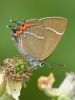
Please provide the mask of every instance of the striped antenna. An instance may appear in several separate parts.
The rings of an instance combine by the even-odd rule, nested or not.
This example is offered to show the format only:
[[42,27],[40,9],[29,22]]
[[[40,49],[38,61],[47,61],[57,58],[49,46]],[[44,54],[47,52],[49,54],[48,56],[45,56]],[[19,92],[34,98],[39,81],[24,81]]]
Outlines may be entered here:
[[22,24],[21,23],[16,21],[14,21],[10,19],[10,22],[14,23],[18,25]]
[[8,28],[14,28],[14,26],[10,25],[5,26]]

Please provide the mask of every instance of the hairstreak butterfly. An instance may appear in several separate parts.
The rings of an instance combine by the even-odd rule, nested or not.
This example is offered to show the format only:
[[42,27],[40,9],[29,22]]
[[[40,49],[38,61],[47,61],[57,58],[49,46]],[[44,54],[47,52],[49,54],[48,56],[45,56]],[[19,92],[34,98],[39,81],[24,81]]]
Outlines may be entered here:
[[37,19],[28,20],[20,22],[18,22],[10,20],[15,23],[17,24],[14,26],[10,26],[12,30],[12,36],[15,41],[16,45],[16,46],[23,57],[24,57],[34,66],[36,66],[42,64],[42,61],[48,57],[54,50],[61,39],[67,26],[67,19],[60,17],[45,17],[47,18]]

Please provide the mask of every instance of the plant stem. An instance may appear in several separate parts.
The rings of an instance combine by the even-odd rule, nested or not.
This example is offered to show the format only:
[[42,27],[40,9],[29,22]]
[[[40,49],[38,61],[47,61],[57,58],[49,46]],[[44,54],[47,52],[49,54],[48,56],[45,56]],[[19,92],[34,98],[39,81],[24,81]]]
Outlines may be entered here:
[[51,100],[58,100],[58,97],[55,97]]

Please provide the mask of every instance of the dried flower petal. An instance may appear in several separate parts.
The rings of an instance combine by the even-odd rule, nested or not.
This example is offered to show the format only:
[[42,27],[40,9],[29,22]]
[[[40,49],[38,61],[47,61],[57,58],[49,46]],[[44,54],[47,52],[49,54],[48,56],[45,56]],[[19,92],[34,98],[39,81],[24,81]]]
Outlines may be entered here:
[[42,76],[38,79],[38,85],[39,89],[51,89],[53,84],[55,80],[55,79],[53,75],[53,73],[51,73],[48,77]]
[[4,75],[3,71],[0,71],[0,85],[3,83],[4,79]]
[[[61,94],[67,94],[70,98],[75,98],[75,74],[73,73],[68,73],[66,77],[60,86],[58,90],[58,93]],[[70,99],[72,100],[74,99]]]
[[22,87],[22,83],[20,82],[12,81],[8,81],[7,83],[6,90],[8,94],[12,96],[15,100],[19,100],[20,92]]
[[[53,88],[52,86],[54,81],[53,80],[51,85],[50,86],[50,81],[47,80],[47,77],[43,77],[39,78],[38,85],[39,88],[45,92],[48,96],[53,97],[53,99],[51,100],[75,100],[75,73],[68,73],[66,77],[62,83],[58,88]],[[45,89],[42,88],[44,87]],[[43,86],[43,85],[44,85],[45,86]],[[58,99],[55,99],[56,98]]]

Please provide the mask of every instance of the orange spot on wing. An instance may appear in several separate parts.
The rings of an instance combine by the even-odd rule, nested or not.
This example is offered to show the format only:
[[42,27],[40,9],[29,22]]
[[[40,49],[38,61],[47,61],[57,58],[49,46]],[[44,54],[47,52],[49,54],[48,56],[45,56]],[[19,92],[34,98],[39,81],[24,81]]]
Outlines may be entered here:
[[25,30],[30,27],[35,25],[29,24],[24,24],[24,26],[21,25],[19,30],[17,31],[16,32],[17,37],[18,36],[22,34],[23,30]]

